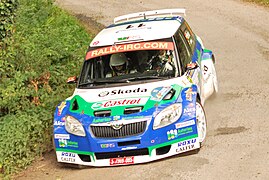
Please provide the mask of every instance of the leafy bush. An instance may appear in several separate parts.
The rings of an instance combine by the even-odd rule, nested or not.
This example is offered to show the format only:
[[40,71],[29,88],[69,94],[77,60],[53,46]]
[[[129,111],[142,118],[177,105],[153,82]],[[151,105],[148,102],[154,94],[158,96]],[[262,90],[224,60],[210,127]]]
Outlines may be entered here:
[[0,41],[2,41],[7,37],[11,36],[12,32],[13,26],[12,26],[14,22],[16,8],[17,6],[17,0],[1,0],[0,5]]
[[13,36],[6,41],[7,47],[0,52],[0,155],[0,169],[5,174],[9,174],[27,166],[35,157],[52,148],[51,140],[53,112],[58,103],[62,100],[71,95],[73,87],[68,86],[65,82],[68,76],[77,75],[87,48],[90,38],[84,29],[79,24],[76,19],[54,5],[52,0],[18,0],[19,5],[16,12],[17,16],[15,20],[15,30]]

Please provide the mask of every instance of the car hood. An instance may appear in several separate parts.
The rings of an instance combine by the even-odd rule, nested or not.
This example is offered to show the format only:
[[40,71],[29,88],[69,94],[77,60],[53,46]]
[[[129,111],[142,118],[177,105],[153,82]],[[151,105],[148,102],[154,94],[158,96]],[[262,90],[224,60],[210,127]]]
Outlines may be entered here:
[[[110,110],[112,111],[111,115],[115,115],[124,114],[126,108],[138,107],[142,107],[143,111],[147,110],[155,106],[168,103],[177,100],[183,88],[192,86],[191,85],[190,81],[184,76],[181,77],[148,83],[139,84],[107,88],[93,89],[75,89],[74,94],[69,99],[72,107],[78,106],[78,108],[72,110],[79,111],[83,111],[84,114],[94,115],[94,112],[99,111]],[[169,98],[164,100],[165,96],[172,92],[174,94]]]

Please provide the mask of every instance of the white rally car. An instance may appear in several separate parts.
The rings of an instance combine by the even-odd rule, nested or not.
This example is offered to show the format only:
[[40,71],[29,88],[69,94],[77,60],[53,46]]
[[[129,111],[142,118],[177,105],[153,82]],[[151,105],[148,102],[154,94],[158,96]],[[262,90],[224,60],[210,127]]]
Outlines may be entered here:
[[76,82],[77,85],[73,95],[62,102],[57,106],[54,116],[54,143],[58,162],[92,166],[104,166],[127,165],[152,161],[200,148],[206,136],[206,119],[203,107],[205,100],[219,89],[214,65],[215,59],[212,51],[205,49],[200,38],[193,32],[184,18],[185,9],[167,9],[130,14],[115,18],[113,24],[104,29],[93,39],[87,52],[80,76],[69,79],[69,82]]

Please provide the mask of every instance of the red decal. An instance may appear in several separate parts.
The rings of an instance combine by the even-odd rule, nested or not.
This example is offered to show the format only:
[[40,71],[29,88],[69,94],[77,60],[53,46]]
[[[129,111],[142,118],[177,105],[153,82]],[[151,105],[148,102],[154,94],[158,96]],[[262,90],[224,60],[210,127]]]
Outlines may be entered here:
[[108,107],[119,106],[124,105],[128,105],[139,104],[139,103],[141,99],[142,98],[137,98],[139,99],[132,99],[126,100],[128,99],[120,100],[116,100],[106,101],[108,102],[104,103],[103,107],[105,108]]
[[98,45],[99,43],[99,41],[95,41],[97,42],[93,42],[93,45]]

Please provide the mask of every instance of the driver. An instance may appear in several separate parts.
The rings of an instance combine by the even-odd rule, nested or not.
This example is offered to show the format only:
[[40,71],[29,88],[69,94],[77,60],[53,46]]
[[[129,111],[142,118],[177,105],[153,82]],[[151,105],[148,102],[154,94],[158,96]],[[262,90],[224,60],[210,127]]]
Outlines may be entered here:
[[128,67],[128,63],[127,58],[124,53],[116,53],[111,55],[109,65],[112,71],[112,72],[109,73],[105,76],[107,77],[111,77],[115,76],[124,75],[129,73]]

